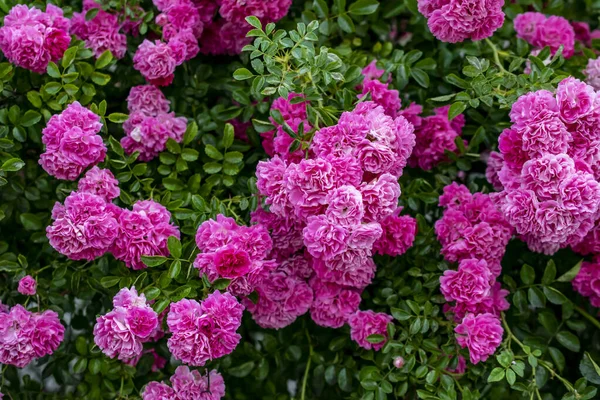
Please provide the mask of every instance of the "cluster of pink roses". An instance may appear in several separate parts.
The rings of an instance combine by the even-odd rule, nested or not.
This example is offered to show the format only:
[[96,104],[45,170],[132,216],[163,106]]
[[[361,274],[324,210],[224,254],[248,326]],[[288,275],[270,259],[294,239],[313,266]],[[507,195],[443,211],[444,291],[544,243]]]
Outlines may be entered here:
[[194,366],[203,366],[207,361],[219,358],[231,353],[236,347],[242,338],[236,331],[240,327],[244,307],[231,294],[215,291],[200,303],[194,300],[184,299],[170,305],[170,309],[167,318],[167,324],[172,334],[168,341],[168,347],[173,357],[187,364]]
[[415,128],[416,144],[408,163],[413,168],[420,168],[426,170],[430,170],[439,164],[449,160],[445,151],[456,152],[457,150],[456,139],[460,137],[466,121],[463,114],[458,115],[451,122],[448,118],[449,106],[442,107],[434,109],[434,115],[422,117],[423,107],[413,102],[409,107],[401,111],[402,115],[413,124]]
[[98,318],[93,331],[95,343],[108,357],[113,358],[118,357],[119,360],[128,361],[141,355],[143,350],[143,343],[151,339],[159,329],[159,322],[157,313],[148,305],[144,294],[139,295],[133,286],[132,289],[122,288],[113,299],[114,309]]
[[504,0],[418,0],[418,9],[427,19],[428,25],[433,35],[440,41],[452,43],[462,42],[467,39],[480,40],[490,37],[499,28],[503,25],[505,16],[502,10]]
[[508,294],[496,280],[501,271],[500,263],[513,230],[496,208],[489,196],[481,193],[471,194],[467,187],[454,183],[444,188],[444,193],[439,199],[440,206],[446,207],[443,217],[435,223],[435,228],[438,239],[442,245],[442,253],[448,261],[459,262],[458,270],[447,270],[440,279],[441,291],[447,301],[456,303],[452,306],[446,304],[444,310],[451,314],[456,322],[461,322],[455,329],[459,346],[469,348],[471,362],[476,363],[487,358],[494,353],[501,341],[503,332],[499,318],[501,311],[507,310],[510,305],[505,298]]
[[225,393],[225,386],[223,378],[217,371],[213,370],[208,373],[209,376],[202,376],[198,370],[191,370],[186,366],[179,366],[170,379],[171,387],[163,382],[158,382],[154,381],[147,384],[142,393],[142,400],[218,400],[224,397]]
[[75,180],[87,168],[103,161],[106,155],[106,147],[99,133],[102,127],[100,117],[77,102],[73,102],[60,114],[53,115],[42,132],[42,141],[46,147],[45,151],[40,157],[39,164],[51,175],[59,179]]
[[187,122],[184,117],[176,117],[174,112],[169,112],[170,102],[157,87],[150,85],[139,85],[131,88],[127,101],[130,115],[123,125],[126,136],[121,139],[121,143],[126,153],[130,154],[136,151],[140,152],[139,159],[143,161],[150,161],[166,148],[166,144],[169,138],[181,143],[186,130]]
[[489,174],[496,183],[503,185],[503,191],[492,196],[508,221],[533,251],[552,254],[560,248],[570,245],[576,247],[584,242],[599,216],[600,184],[597,180],[600,170],[600,98],[593,88],[570,76],[559,84],[555,94],[542,90],[521,96],[513,106],[510,115],[513,126],[503,131],[499,139],[500,155],[495,155],[496,161],[491,164]]
[[10,309],[0,303],[0,363],[22,368],[28,365],[33,359],[52,354],[59,346],[64,337],[64,328],[61,324],[57,313],[48,309],[41,313],[32,313],[20,305],[16,305]]
[[219,214],[216,220],[208,220],[201,224],[196,234],[196,243],[201,252],[194,262],[194,266],[212,282],[220,278],[231,279],[228,289],[234,296],[249,296],[259,284],[264,280],[275,266],[274,262],[265,259],[272,249],[272,242],[268,231],[263,225],[245,226],[240,226],[232,219]]
[[[257,168],[257,186],[261,195],[265,196],[269,211],[258,210],[253,216],[254,221],[264,224],[270,230],[274,245],[273,258],[281,264],[260,288],[258,304],[247,307],[252,313],[266,317],[257,319],[270,327],[282,327],[294,320],[297,313],[305,308],[295,308],[293,315],[287,316],[285,307],[279,307],[278,320],[259,311],[273,310],[278,305],[286,305],[290,287],[301,287],[306,303],[310,306],[309,298],[314,295],[310,312],[317,324],[329,327],[340,327],[353,316],[357,332],[375,326],[380,327],[381,315],[366,313],[356,314],[362,289],[369,284],[375,273],[375,265],[372,259],[373,252],[396,255],[401,254],[412,244],[417,226],[413,219],[396,216],[400,191],[398,180],[414,146],[413,126],[402,115],[394,118],[386,114],[384,108],[370,101],[358,103],[354,111],[343,113],[337,125],[320,129],[316,132],[308,149],[289,150],[293,140],[278,123],[276,131],[264,136],[271,159],[260,163]],[[290,129],[295,130],[302,124],[309,129],[306,119],[306,103],[292,95],[286,100],[280,99],[274,104]],[[310,278],[313,273],[308,292],[302,280]],[[362,346],[367,342],[358,339]]]
[[[127,39],[126,35],[120,32],[119,16],[103,10],[100,4],[93,0],[83,0],[83,8],[81,13],[74,12],[71,22],[71,33],[85,42],[86,47],[91,49],[98,58],[104,51],[109,50],[115,58],[120,59],[124,57],[127,49]],[[86,14],[93,9],[98,10],[95,16],[89,20],[86,19]]]
[[238,54],[249,41],[246,35],[250,28],[244,18],[251,15],[258,17],[263,23],[274,22],[285,16],[291,4],[291,0],[271,2],[262,0],[250,0],[242,2],[234,0],[153,0],[155,5],[161,13],[156,17],[156,23],[162,27],[162,40],[152,41],[144,40],[134,55],[134,68],[141,72],[149,83],[161,86],[167,86],[173,81],[175,68],[185,61],[192,59],[201,51],[206,54]]
[[57,202],[52,211],[53,224],[47,227],[46,232],[50,243],[57,251],[73,260],[92,260],[110,251],[117,259],[124,261],[127,266],[136,270],[146,268],[140,256],[168,255],[167,241],[170,236],[180,237],[178,227],[170,223],[171,214],[164,206],[152,200],[139,201],[134,204],[133,210],[122,209],[110,202],[120,194],[117,181],[109,170],[101,169],[96,166],[88,171],[78,185],[78,190],[71,193],[65,200],[64,205]]
[[553,54],[563,45],[563,56],[568,58],[574,55],[576,34],[574,28],[568,20],[559,16],[554,16],[546,17],[544,14],[536,12],[527,12],[517,16],[514,21],[514,27],[518,37],[525,40],[537,49],[541,49],[548,46]]
[[29,8],[25,5],[15,5],[4,19],[4,24],[0,29],[0,50],[10,62],[18,66],[41,74],[45,72],[50,61],[56,61],[60,59],[69,46],[71,39],[69,32],[70,21],[63,17],[63,12],[61,8],[48,4],[45,12],[33,7]]

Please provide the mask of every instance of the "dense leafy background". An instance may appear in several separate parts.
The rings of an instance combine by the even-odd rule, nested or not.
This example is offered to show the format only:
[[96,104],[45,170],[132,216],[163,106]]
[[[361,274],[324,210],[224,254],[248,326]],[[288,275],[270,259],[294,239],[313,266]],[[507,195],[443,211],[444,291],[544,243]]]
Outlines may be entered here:
[[[250,211],[257,207],[254,173],[257,161],[266,157],[257,134],[269,129],[269,101],[290,92],[304,93],[310,101],[309,120],[313,127],[331,126],[342,112],[354,108],[361,69],[375,57],[392,77],[392,86],[399,90],[406,106],[413,100],[428,109],[451,103],[450,115],[467,114],[467,125],[462,136],[469,141],[451,161],[431,171],[406,170],[402,178],[402,204],[418,221],[419,232],[413,248],[400,258],[379,257],[377,278],[364,294],[361,308],[387,312],[394,316],[393,339],[379,352],[360,350],[349,338],[349,328],[334,330],[317,327],[307,315],[279,332],[259,329],[248,314],[241,330],[244,339],[235,353],[209,365],[222,371],[230,399],[457,399],[518,399],[597,399],[594,385],[600,384],[600,326],[586,300],[575,294],[569,282],[581,258],[566,249],[551,257],[531,253],[519,240],[511,242],[503,262],[502,285],[511,291],[511,309],[505,313],[505,340],[496,358],[469,368],[463,377],[446,371],[456,365],[453,325],[443,316],[438,280],[448,266],[441,256],[432,227],[441,214],[436,202],[443,186],[455,180],[463,181],[474,191],[491,191],[485,179],[482,154],[495,148],[499,132],[509,125],[507,110],[521,93],[555,86],[567,74],[578,77],[594,51],[587,48],[567,61],[556,56],[548,67],[541,63],[547,53],[531,58],[528,44],[516,38],[511,24],[515,14],[532,9],[598,25],[599,1],[521,0],[506,3],[507,22],[490,40],[450,45],[434,40],[416,6],[416,0],[381,1],[367,0],[296,0],[284,21],[264,28],[254,20],[255,47],[238,57],[198,57],[177,69],[175,82],[165,90],[172,109],[190,120],[183,144],[169,142],[167,151],[147,164],[125,155],[118,142],[127,111],[125,100],[130,87],[144,82],[132,66],[131,57],[142,39],[156,31],[149,1],[140,3],[149,14],[144,14],[143,35],[128,38],[129,53],[117,63],[108,53],[96,60],[81,42],[75,42],[62,60],[40,76],[1,62],[0,70],[0,300],[10,306],[27,300],[16,292],[17,281],[27,273],[37,277],[40,308],[57,310],[67,328],[64,343],[52,357],[41,359],[23,371],[2,366],[2,390],[14,399],[53,398],[136,398],[145,382],[167,378],[175,368],[175,363],[156,373],[150,373],[151,360],[145,358],[134,368],[107,358],[93,345],[92,330],[96,315],[105,312],[118,288],[134,285],[151,298],[157,311],[182,298],[201,298],[214,288],[201,280],[191,264],[197,251],[193,238],[198,224],[220,212],[247,224]],[[169,208],[182,232],[181,243],[171,242],[171,258],[143,271],[130,270],[109,255],[89,263],[69,261],[49,247],[45,234],[53,204],[64,199],[77,183],[58,181],[46,175],[37,162],[42,149],[41,132],[48,118],[74,99],[90,106],[105,118],[104,139],[111,146],[105,165],[120,179],[120,205],[127,206],[137,199],[153,198]],[[248,143],[233,139],[233,130],[226,123],[234,118],[251,123]],[[113,0],[102,4],[113,9],[124,8],[126,1]],[[68,12],[80,9],[80,3],[58,2]],[[0,14],[5,15],[15,3],[0,0]],[[160,355],[169,356],[164,338],[155,346]],[[398,355],[407,361],[403,369],[396,369],[391,362]],[[527,60],[533,69],[530,75],[522,74]]]

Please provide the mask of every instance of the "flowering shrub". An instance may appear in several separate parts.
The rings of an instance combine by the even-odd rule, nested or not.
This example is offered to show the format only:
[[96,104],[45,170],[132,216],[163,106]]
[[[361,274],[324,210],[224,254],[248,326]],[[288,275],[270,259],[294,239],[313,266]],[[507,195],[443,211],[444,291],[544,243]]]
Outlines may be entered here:
[[28,398],[182,400],[255,399],[275,400],[342,399],[543,399],[586,400],[600,397],[600,316],[600,6],[593,1],[405,0],[191,0],[44,2],[20,4],[13,0],[0,2],[0,399]]

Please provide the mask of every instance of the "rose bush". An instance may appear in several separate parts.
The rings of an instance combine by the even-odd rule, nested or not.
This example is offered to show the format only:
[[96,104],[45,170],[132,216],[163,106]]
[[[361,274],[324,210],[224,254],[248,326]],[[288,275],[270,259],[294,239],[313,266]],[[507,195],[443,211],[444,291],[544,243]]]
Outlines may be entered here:
[[0,287],[0,399],[236,399],[296,400],[319,399],[595,399],[600,381],[600,141],[600,6],[594,1],[486,0],[199,0],[18,2],[0,0]]

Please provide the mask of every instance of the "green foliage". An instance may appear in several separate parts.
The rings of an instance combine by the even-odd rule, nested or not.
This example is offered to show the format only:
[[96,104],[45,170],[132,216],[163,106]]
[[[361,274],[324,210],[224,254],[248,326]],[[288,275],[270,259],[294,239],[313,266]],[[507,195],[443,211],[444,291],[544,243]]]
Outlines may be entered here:
[[[455,344],[454,323],[443,314],[444,299],[439,292],[439,276],[451,266],[441,257],[433,226],[442,213],[437,204],[443,187],[460,177],[472,191],[490,192],[480,154],[496,148],[498,134],[509,125],[508,109],[521,94],[534,90],[551,89],[567,74],[578,77],[594,51],[580,49],[569,61],[557,54],[546,63],[548,49],[533,57],[526,42],[516,39],[511,22],[515,15],[531,8],[577,20],[598,21],[599,2],[522,0],[506,3],[506,25],[488,40],[451,45],[432,38],[415,0],[395,1],[355,0],[297,0],[284,21],[263,25],[257,17],[248,17],[250,42],[238,58],[200,56],[178,68],[174,84],[164,89],[174,111],[189,120],[182,143],[169,140],[166,150],[151,162],[141,162],[136,154],[126,155],[119,141],[128,112],[125,99],[131,87],[145,82],[131,64],[131,56],[143,39],[160,32],[152,11],[131,11],[123,1],[104,2],[103,6],[127,11],[129,17],[139,21],[139,37],[128,37],[129,54],[119,61],[108,51],[97,58],[76,39],[60,61],[51,64],[42,76],[13,66],[0,55],[0,301],[12,305],[28,301],[16,292],[17,281],[28,273],[37,279],[39,298],[29,300],[59,313],[63,321],[69,321],[65,341],[55,353],[33,365],[37,376],[20,375],[14,367],[2,368],[2,392],[17,398],[43,398],[41,380],[54,380],[62,391],[53,398],[139,398],[139,390],[150,380],[164,380],[174,371],[174,364],[152,373],[152,355],[145,354],[135,368],[104,356],[93,342],[94,317],[111,308],[111,299],[120,288],[136,286],[160,313],[182,298],[202,299],[213,290],[225,290],[231,282],[223,278],[211,283],[192,266],[199,251],[193,238],[199,224],[222,213],[245,225],[259,204],[254,176],[257,162],[266,157],[258,136],[273,129],[272,121],[282,122],[281,114],[270,110],[271,100],[300,92],[308,102],[308,124],[295,130],[283,123],[283,129],[293,140],[292,149],[308,150],[315,130],[334,124],[343,112],[355,108],[362,68],[375,58],[393,88],[399,90],[405,106],[413,101],[423,105],[427,115],[436,107],[448,105],[450,119],[464,113],[468,120],[456,153],[448,153],[448,161],[430,171],[406,168],[402,177],[401,205],[419,224],[414,246],[403,257],[376,257],[378,271],[373,283],[364,291],[361,308],[386,312],[395,318],[388,326],[389,339],[380,352],[362,350],[351,340],[348,326],[335,330],[317,327],[307,315],[281,331],[259,329],[246,312],[240,333],[244,338],[235,352],[206,366],[224,373],[228,399],[302,400],[315,399],[554,399],[595,399],[600,381],[600,325],[587,301],[574,293],[571,284],[583,260],[566,249],[551,257],[530,253],[520,241],[511,241],[502,265],[502,286],[510,291],[511,308],[503,314],[504,340],[494,357],[457,374],[458,355],[469,356]],[[103,137],[109,150],[102,167],[111,169],[121,186],[117,205],[128,208],[137,200],[154,198],[170,211],[181,232],[181,239],[168,238],[169,255],[142,257],[148,268],[134,272],[108,255],[91,262],[71,261],[53,251],[45,235],[55,201],[62,202],[78,183],[51,179],[37,164],[42,149],[41,132],[49,119],[75,100],[87,106],[103,118]],[[169,358],[165,339],[156,344],[157,354]],[[13,5],[11,1],[0,0],[0,15],[5,15]],[[247,124],[247,140],[241,138],[237,122]],[[395,357],[404,357],[403,368],[393,367]],[[370,343],[380,343],[384,337],[372,334]],[[85,17],[92,19],[98,11],[92,8]],[[528,63],[532,73],[523,73]],[[69,15],[69,4],[61,3]]]

